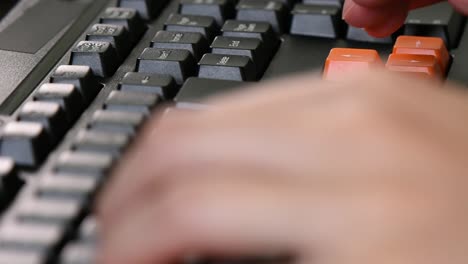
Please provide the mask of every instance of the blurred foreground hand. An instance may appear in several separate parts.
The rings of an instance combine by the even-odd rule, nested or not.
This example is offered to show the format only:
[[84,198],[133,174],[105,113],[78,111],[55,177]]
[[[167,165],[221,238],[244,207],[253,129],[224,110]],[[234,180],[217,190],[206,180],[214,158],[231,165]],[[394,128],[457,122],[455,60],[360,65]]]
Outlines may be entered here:
[[468,94],[454,87],[442,87],[420,80],[405,79],[385,72],[356,76],[340,82],[326,82],[310,77],[299,77],[262,84],[249,92],[216,99],[210,102],[215,108],[201,112],[174,112],[162,120],[157,117],[150,123],[118,169],[104,192],[98,208],[98,215],[102,225],[102,242],[99,258],[101,264],[141,264],[170,263],[188,255],[223,257],[287,254],[295,255],[298,263],[333,264],[468,264]]

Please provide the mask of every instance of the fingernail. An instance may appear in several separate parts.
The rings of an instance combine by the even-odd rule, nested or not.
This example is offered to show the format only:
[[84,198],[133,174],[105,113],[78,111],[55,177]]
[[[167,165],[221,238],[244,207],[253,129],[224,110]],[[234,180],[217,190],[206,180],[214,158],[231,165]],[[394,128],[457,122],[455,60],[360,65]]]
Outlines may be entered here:
[[346,0],[344,4],[342,15],[342,19],[345,20],[349,17],[349,15],[352,10],[356,5],[352,0]]

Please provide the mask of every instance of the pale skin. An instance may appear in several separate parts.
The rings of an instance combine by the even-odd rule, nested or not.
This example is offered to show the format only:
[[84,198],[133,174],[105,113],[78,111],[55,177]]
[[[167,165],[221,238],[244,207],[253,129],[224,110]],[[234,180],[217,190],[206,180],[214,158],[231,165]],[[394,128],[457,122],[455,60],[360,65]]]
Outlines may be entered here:
[[[211,99],[212,110],[194,112],[178,111],[154,116],[115,172],[102,194],[97,207],[97,213],[101,226],[101,241],[98,258],[98,264],[139,264],[172,263],[189,255],[223,257],[290,254],[295,257],[295,263],[340,264],[468,264],[468,121],[468,93],[456,84],[433,82],[394,75],[378,70],[344,77],[338,82],[325,82],[309,74],[263,83],[245,92]],[[401,0],[352,0],[357,5],[345,16],[350,24],[360,23],[353,12],[380,13],[388,5],[400,5]],[[452,3],[458,8],[467,11],[467,0]],[[372,28],[373,32],[388,33],[383,26]],[[424,6],[423,1],[413,1],[410,6]]]

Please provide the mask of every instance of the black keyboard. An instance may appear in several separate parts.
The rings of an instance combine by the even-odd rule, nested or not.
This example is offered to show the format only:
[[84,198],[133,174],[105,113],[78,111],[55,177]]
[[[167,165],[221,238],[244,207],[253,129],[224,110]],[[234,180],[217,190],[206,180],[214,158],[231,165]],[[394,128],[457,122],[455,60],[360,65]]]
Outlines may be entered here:
[[106,180],[110,172],[152,112],[167,106],[188,109],[203,108],[206,97],[244,88],[245,84],[301,72],[322,70],[330,50],[334,48],[376,49],[382,58],[386,58],[392,51],[396,38],[401,35],[439,37],[449,49],[451,61],[444,78],[468,86],[468,28],[465,17],[458,13],[445,2],[411,12],[403,28],[388,38],[373,38],[361,29],[348,26],[341,19],[342,0],[336,0],[111,0],[25,0],[21,1],[1,1],[0,10],[0,264],[48,264],[53,263],[76,264],[92,263],[96,240],[96,223],[92,214],[93,198]]

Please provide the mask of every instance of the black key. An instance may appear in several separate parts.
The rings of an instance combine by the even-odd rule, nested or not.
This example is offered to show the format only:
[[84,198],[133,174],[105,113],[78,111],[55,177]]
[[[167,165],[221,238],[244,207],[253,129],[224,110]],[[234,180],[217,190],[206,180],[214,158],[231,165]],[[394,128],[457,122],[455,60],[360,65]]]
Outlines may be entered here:
[[41,85],[37,91],[34,96],[34,100],[42,102],[52,102],[57,103],[65,110],[68,120],[70,124],[77,119],[84,109],[85,104],[82,96],[78,90],[74,85],[70,84],[58,84],[49,83]]
[[96,77],[89,66],[64,65],[60,65],[55,71],[52,75],[51,80],[52,83],[62,83],[71,84],[75,86],[81,94],[87,104],[94,100],[94,99],[102,88],[102,85],[97,81]]
[[201,33],[193,32],[179,32],[163,31],[159,31],[155,36],[152,41],[152,47],[156,48],[169,49],[184,49],[190,51],[197,60],[201,58],[202,55],[208,51],[209,47],[208,43]]
[[138,11],[142,18],[147,19],[151,19],[156,17],[168,1],[166,0],[119,0],[118,2],[118,6],[125,8],[130,8],[135,9]]
[[0,212],[7,206],[8,206],[22,186],[24,182],[19,177],[17,173],[16,167],[13,159],[5,157],[0,157]]
[[332,5],[316,5],[296,4],[292,12],[293,16],[290,33],[294,35],[299,35],[332,38],[336,38],[340,35],[342,30],[341,13],[340,8]]
[[98,153],[94,152],[76,151],[62,152],[57,161],[56,170],[60,173],[64,173],[81,174],[92,175],[100,178],[106,175],[113,165],[114,157],[110,154]]
[[49,225],[58,225],[69,226],[79,215],[82,209],[82,201],[77,200],[53,199],[42,197],[34,196],[27,199],[22,199],[19,203],[15,205],[15,212],[17,220],[23,223],[35,223]]
[[206,16],[184,15],[176,14],[171,14],[167,20],[165,24],[165,30],[170,31],[193,32],[197,32],[203,34],[207,39],[211,40],[217,34],[218,28],[213,17]]
[[193,75],[196,71],[197,66],[195,60],[190,52],[186,50],[168,49],[146,48],[140,56],[137,63],[137,71],[143,73],[151,73],[171,75],[179,85],[183,83],[185,79]]
[[51,142],[58,142],[68,129],[70,124],[64,111],[61,106],[57,103],[51,102],[45,102],[31,101],[24,104],[20,110],[18,118],[19,120],[24,121],[37,122],[42,124],[48,132],[51,137]]
[[130,137],[128,135],[121,133],[88,130],[84,130],[79,132],[75,141],[74,145],[74,149],[81,151],[97,152],[102,153],[107,153],[111,154],[116,157],[120,155],[122,152],[128,145],[130,141]]
[[255,69],[255,67],[250,58],[246,56],[227,55],[213,54],[205,54],[199,63],[200,67],[198,76],[202,78],[219,79],[225,80],[242,81],[251,81],[255,80],[257,75]]
[[350,26],[348,26],[347,34],[346,38],[349,40],[372,43],[385,44],[392,44],[394,41],[392,37],[390,36],[388,37],[378,38],[371,36],[363,29]]
[[439,37],[443,39],[448,47],[453,48],[457,46],[464,23],[464,18],[460,13],[456,12],[452,6],[447,2],[443,2],[426,7],[417,9],[410,12],[405,23],[404,35],[428,36]]
[[36,194],[38,197],[46,199],[69,200],[73,200],[82,201],[87,199],[94,193],[98,186],[98,182],[95,178],[91,177],[83,177],[82,175],[64,174],[51,174],[42,176],[38,184]]
[[112,76],[119,66],[120,61],[114,48],[111,44],[107,42],[93,41],[80,41],[77,45],[72,51],[70,63],[74,65],[85,65],[90,67],[95,75],[102,77],[107,77]]
[[174,80],[170,75],[150,74],[141,73],[129,72],[123,78],[119,86],[119,90],[127,92],[142,92],[146,93],[157,94],[161,96],[162,98],[169,99],[174,97],[178,90],[178,88]]
[[269,23],[261,22],[244,21],[236,20],[227,20],[222,29],[223,36],[235,37],[256,38],[261,40],[269,47],[273,48],[270,50],[275,50],[279,43],[279,39],[274,32],[272,27]]
[[1,141],[0,150],[1,155],[4,156],[11,157],[17,165],[27,167],[34,167],[40,164],[47,156],[51,148],[50,138],[42,124],[30,122],[8,122],[3,129],[3,133]]
[[122,60],[127,57],[132,47],[131,43],[129,40],[129,34],[126,28],[122,25],[100,24],[96,24],[88,31],[86,39],[89,41],[94,41],[109,42],[113,46],[120,58]]
[[175,99],[176,106],[182,108],[197,108],[205,105],[204,101],[211,96],[218,95],[223,93],[227,93],[235,91],[248,84],[244,82],[234,81],[218,80],[190,77],[184,84]]
[[237,19],[240,20],[267,22],[271,24],[273,28],[277,33],[281,33],[286,30],[288,25],[289,15],[285,5],[280,2],[275,1],[259,0],[241,0],[237,6]]
[[106,110],[99,110],[93,114],[91,123],[89,127],[93,130],[105,131],[110,132],[124,133],[130,135],[134,135],[136,131],[143,123],[145,119],[145,115],[141,113],[133,112],[112,111]]
[[303,0],[302,3],[306,4],[323,5],[331,5],[336,6],[341,8],[343,5],[343,0]]
[[233,2],[230,0],[181,0],[180,2],[179,9],[181,14],[190,15],[198,15],[209,16],[214,17],[218,25],[222,25],[226,19],[232,18],[235,12]]
[[100,18],[100,23],[105,24],[123,25],[127,30],[129,32],[131,44],[135,44],[139,40],[146,30],[146,26],[144,22],[141,18],[139,14],[135,9],[126,8],[108,7]]
[[113,111],[124,111],[144,113],[145,115],[149,115],[158,103],[162,101],[159,96],[160,95],[136,92],[112,91],[109,95],[105,102],[105,109]]
[[254,38],[245,38],[231,37],[217,36],[211,45],[212,53],[217,54],[233,55],[246,56],[252,60],[256,67],[256,71],[259,76],[260,77],[266,69],[267,65],[273,54],[263,45],[265,45],[261,40]]

